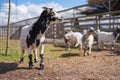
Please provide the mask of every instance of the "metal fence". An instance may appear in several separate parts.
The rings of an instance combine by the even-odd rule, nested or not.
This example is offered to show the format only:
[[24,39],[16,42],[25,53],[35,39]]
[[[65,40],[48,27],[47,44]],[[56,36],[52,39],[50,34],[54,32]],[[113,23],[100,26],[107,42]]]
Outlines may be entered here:
[[[7,27],[9,27],[5,25],[8,25],[8,19],[9,5],[9,0],[0,0],[0,54],[5,54],[6,49],[7,45],[6,47],[7,37]],[[9,40],[9,42],[8,47],[11,53],[16,53],[14,54],[18,53],[18,49],[16,49],[16,46],[19,44],[17,40],[17,44],[14,39],[14,42],[13,40]],[[15,33],[16,29],[15,26],[14,28],[10,28],[10,34],[11,34]],[[12,3],[15,3],[13,4],[17,5],[17,0],[12,0],[11,4]],[[11,9],[16,9],[16,12],[17,10],[15,6],[11,6]],[[14,17],[12,15],[12,19],[13,18],[17,18],[15,17],[17,14],[17,12],[14,14]]]
[[[91,15],[79,15],[74,13],[78,11],[73,11],[77,9],[67,9],[69,10],[59,11],[60,14],[64,14],[67,15],[69,11],[70,13],[71,11],[71,16],[68,17],[62,16],[65,17],[63,22],[59,23],[51,24],[47,32],[46,33],[46,38],[59,39],[63,39],[63,36],[66,28],[70,28],[74,31],[77,31],[82,32],[84,28],[85,29],[90,27],[94,27],[95,29],[99,27],[103,30],[108,31],[112,31],[116,26],[120,26],[120,15],[112,15],[113,14],[115,14],[120,13],[120,11],[116,11],[97,14]],[[17,47],[19,47],[19,40],[21,29],[23,26],[28,25],[31,23],[35,22],[38,18],[39,17],[36,17],[28,19],[21,21],[20,21],[10,24],[11,28],[10,26],[10,36],[9,49],[14,53],[18,53],[19,51]],[[7,34],[7,27],[6,25],[2,25],[1,27],[0,25],[0,53],[5,53],[6,40]],[[3,3],[8,2],[8,0],[0,0],[0,19],[6,19],[7,16],[5,16],[1,13],[4,11],[6,11],[6,14],[8,14],[8,8],[5,8],[3,5]],[[17,0],[12,0],[12,2],[14,2],[17,6]],[[6,23],[4,21],[0,20],[0,24]],[[111,14],[111,16],[112,17],[107,16],[109,15]],[[100,17],[101,16],[103,17]],[[6,21],[7,23],[7,20]]]

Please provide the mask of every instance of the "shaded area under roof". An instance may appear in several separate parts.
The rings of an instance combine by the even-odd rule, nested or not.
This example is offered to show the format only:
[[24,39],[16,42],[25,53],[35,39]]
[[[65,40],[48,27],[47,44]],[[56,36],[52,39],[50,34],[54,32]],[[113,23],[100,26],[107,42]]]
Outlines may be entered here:
[[88,4],[89,5],[100,4],[111,1],[116,1],[114,0],[87,0]]
[[[112,11],[116,11],[120,10],[120,0],[88,0],[88,5],[91,9],[86,9],[85,11],[81,11],[80,14],[83,14],[88,15],[100,13],[109,12],[109,10]],[[120,15],[120,13],[115,13],[117,14],[111,14],[114,15]],[[94,9],[92,9],[92,8],[93,8]]]

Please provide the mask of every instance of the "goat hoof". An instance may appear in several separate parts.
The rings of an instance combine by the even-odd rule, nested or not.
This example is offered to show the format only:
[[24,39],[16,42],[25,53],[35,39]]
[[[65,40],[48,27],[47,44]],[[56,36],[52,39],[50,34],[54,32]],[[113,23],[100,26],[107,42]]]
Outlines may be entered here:
[[21,58],[19,62],[20,63],[22,63],[24,59],[25,58]]
[[34,63],[37,63],[39,61],[36,59],[34,59]]
[[42,75],[43,74],[43,70],[40,70],[39,73],[39,75]]
[[104,51],[106,48],[107,47],[103,47]]
[[91,53],[88,53],[88,57],[90,54]]
[[84,54],[84,56],[87,56],[87,54]]
[[29,69],[34,69],[33,65],[29,65]]
[[44,63],[40,63],[40,70],[44,70]]
[[110,49],[115,50],[115,48],[113,47]]

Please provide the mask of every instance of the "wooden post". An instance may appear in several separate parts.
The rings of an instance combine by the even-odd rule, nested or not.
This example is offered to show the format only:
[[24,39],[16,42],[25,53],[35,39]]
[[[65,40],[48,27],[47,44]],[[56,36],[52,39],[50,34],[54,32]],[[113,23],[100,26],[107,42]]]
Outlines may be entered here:
[[110,14],[111,10],[111,1],[109,0],[109,5],[108,3],[109,7],[109,14],[110,12],[109,17],[109,27],[111,30],[111,12]]
[[53,41],[55,42],[57,37],[57,33],[56,35],[57,31],[56,33],[57,29],[57,25],[55,23],[54,25],[54,40]]
[[9,5],[8,18],[7,31],[7,37],[6,46],[6,50],[5,54],[7,57],[8,52],[9,44],[10,30],[10,19],[11,7],[11,0],[9,0]]
[[96,16],[95,20],[96,18],[96,30],[99,29],[98,18],[98,16]]

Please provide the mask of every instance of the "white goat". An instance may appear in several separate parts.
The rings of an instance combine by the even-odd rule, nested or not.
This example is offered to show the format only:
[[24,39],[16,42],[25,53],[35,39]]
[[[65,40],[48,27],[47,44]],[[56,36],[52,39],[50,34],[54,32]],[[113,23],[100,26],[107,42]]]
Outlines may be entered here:
[[74,44],[72,43],[75,43],[75,47],[78,47],[79,44],[81,46],[78,48],[82,49],[82,34],[79,32],[75,32],[71,31],[67,33],[64,35],[64,40],[66,44],[66,49],[67,47],[69,51],[70,50],[70,46]]
[[99,49],[104,48],[105,49],[104,45],[103,47],[104,43],[110,43],[112,45],[111,49],[114,49],[114,45],[119,35],[117,31],[112,32],[108,32],[100,31],[100,29],[97,30],[98,40],[98,47]]

